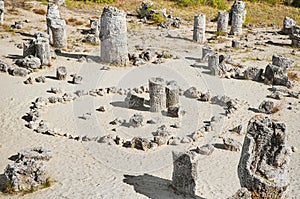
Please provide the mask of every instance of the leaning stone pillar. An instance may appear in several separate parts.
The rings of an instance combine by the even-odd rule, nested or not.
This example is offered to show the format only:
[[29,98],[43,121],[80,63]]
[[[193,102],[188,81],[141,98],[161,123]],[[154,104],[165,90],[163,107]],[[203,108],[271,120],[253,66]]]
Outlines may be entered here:
[[289,159],[290,153],[286,146],[286,127],[284,123],[277,123],[267,117],[262,118],[252,118],[248,124],[247,133],[245,137],[238,168],[238,176],[240,180],[241,187],[246,187],[249,191],[254,192],[259,195],[259,198],[270,199],[276,198],[279,199],[287,198],[289,185],[288,170]]
[[164,79],[157,77],[155,78],[150,78],[149,81],[149,86],[150,104],[150,111],[153,112],[158,112],[166,108],[166,104],[165,81]]
[[213,49],[209,46],[206,45],[202,47],[202,61],[204,62],[208,61],[208,55],[212,53],[213,53]]
[[168,108],[172,106],[178,105],[179,103],[179,88],[176,81],[171,81],[167,83],[166,90],[166,107]]
[[47,33],[49,36],[50,45],[51,44],[53,44],[53,41],[52,34],[50,26],[51,22],[51,19],[58,18],[60,18],[60,15],[58,7],[56,4],[50,4],[52,3],[48,4],[46,17],[47,25]]
[[53,43],[53,47],[58,48],[63,48],[67,46],[66,26],[66,23],[64,19],[59,18],[55,18],[50,20],[50,26],[52,35]]
[[2,0],[0,0],[0,25],[3,25],[4,21],[4,10],[5,12],[4,1]]
[[101,41],[101,59],[103,62],[110,63],[116,65],[127,65],[129,61],[128,55],[127,36],[126,13],[123,11],[113,7],[109,6],[104,8],[101,16],[100,33],[99,37]]
[[172,185],[175,190],[181,194],[185,194],[189,195],[196,196],[199,191],[198,180],[198,169],[197,171],[199,155],[189,151],[188,152],[182,153],[177,153],[173,152],[173,168],[172,181]]
[[241,35],[242,33],[242,26],[245,20],[246,15],[246,11],[245,7],[246,3],[242,1],[235,1],[231,9],[231,27],[230,34],[233,35]]
[[219,57],[218,53],[215,52],[208,55],[208,66],[211,71],[211,74],[214,75],[219,75],[218,64],[219,66]]
[[226,33],[227,35],[228,27],[229,17],[229,13],[225,10],[223,11],[219,11],[218,14],[217,30],[217,32],[222,33]]
[[194,24],[193,37],[193,41],[199,43],[204,43],[206,40],[205,35],[206,19],[206,15],[204,14],[194,15]]

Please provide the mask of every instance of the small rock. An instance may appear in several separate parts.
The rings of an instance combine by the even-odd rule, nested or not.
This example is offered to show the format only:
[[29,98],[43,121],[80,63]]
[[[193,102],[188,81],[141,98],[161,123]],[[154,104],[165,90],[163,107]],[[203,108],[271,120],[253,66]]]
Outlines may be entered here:
[[72,83],[75,84],[81,84],[83,79],[82,77],[76,74],[72,74],[74,75],[71,75],[72,79]]
[[264,101],[260,104],[258,108],[259,112],[269,114],[274,113],[275,110],[274,109],[275,107],[274,102],[265,100],[266,101]]
[[43,76],[38,76],[40,77],[36,77],[35,80],[37,83],[45,83],[46,78]]
[[197,147],[195,151],[200,154],[205,155],[211,155],[214,150],[214,146],[210,144],[207,144],[200,147]]
[[235,140],[231,138],[223,138],[224,149],[232,151],[240,151],[242,146],[242,144]]
[[104,106],[100,106],[97,110],[96,108],[97,111],[104,112],[106,111]]
[[30,77],[24,81],[24,84],[33,84],[33,81],[31,77]]
[[135,127],[139,127],[143,126],[143,122],[144,118],[142,114],[135,114],[130,118],[129,122],[131,126]]

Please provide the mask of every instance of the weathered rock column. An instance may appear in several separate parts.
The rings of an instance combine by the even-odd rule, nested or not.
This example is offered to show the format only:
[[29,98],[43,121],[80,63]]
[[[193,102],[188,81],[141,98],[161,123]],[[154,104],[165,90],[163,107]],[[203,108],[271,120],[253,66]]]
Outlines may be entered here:
[[186,194],[190,195],[195,196],[199,190],[199,187],[197,183],[198,179],[198,173],[197,169],[198,163],[198,155],[192,152],[189,151],[185,153],[177,153],[173,152],[173,165],[172,184],[173,188],[178,192],[182,194]]
[[51,57],[50,48],[49,39],[44,37],[38,37],[35,42],[35,56],[39,58],[41,62],[41,65],[49,65],[51,62]]
[[219,75],[218,64],[219,66],[219,57],[218,53],[214,53],[216,52],[209,54],[208,57],[208,66],[211,71],[211,74],[214,75]]
[[229,15],[229,13],[225,10],[223,11],[219,11],[218,14],[217,30],[217,32],[224,33],[228,34],[227,33],[228,29]]
[[246,14],[246,12],[245,7],[246,3],[242,1],[235,1],[231,9],[231,27],[230,34],[233,35],[241,35],[242,33],[242,26],[245,20]]
[[193,41],[199,43],[204,43],[206,40],[205,34],[206,22],[206,15],[204,14],[194,15],[194,24],[193,37]]
[[204,62],[208,61],[208,55],[212,53],[213,53],[213,49],[209,46],[206,45],[202,47],[202,61]]
[[4,21],[4,10],[5,12],[4,1],[2,0],[0,0],[0,25],[3,25]]
[[290,37],[292,40],[292,46],[300,48],[300,26],[293,26],[292,28],[292,32],[290,36]]
[[53,42],[52,33],[50,26],[51,22],[52,19],[56,18],[60,18],[60,15],[58,7],[56,4],[50,4],[52,3],[48,4],[46,17],[47,25],[47,33],[49,36],[49,41],[52,46]]
[[155,78],[150,78],[149,81],[149,86],[150,104],[150,111],[153,112],[158,112],[166,108],[166,104],[165,81],[164,79],[157,77]]
[[178,105],[179,103],[179,88],[176,81],[171,81],[167,83],[166,90],[166,107],[168,108],[172,106]]
[[29,39],[31,40],[25,40],[23,43],[23,56],[24,58],[30,55],[35,55],[35,40],[33,39]]
[[295,21],[293,19],[286,16],[283,21],[283,26],[282,33],[286,34],[287,35],[291,34],[292,30],[292,27],[295,26]]
[[53,44],[52,42],[53,47],[58,48],[63,48],[67,46],[67,42],[66,27],[66,23],[64,19],[59,18],[55,18],[50,20],[50,26],[52,34]]
[[267,117],[263,118],[253,118],[249,121],[248,126],[247,133],[245,137],[238,169],[238,174],[240,181],[241,187],[246,187],[249,191],[258,193],[261,198],[269,199],[278,198],[287,198],[289,184],[288,173],[288,166],[290,153],[286,147],[286,126],[282,123],[276,123]]
[[113,7],[109,6],[104,8],[101,16],[100,33],[99,37],[101,41],[101,60],[104,62],[113,64],[118,65],[127,65],[129,62],[128,54],[127,39],[126,13],[123,11]]

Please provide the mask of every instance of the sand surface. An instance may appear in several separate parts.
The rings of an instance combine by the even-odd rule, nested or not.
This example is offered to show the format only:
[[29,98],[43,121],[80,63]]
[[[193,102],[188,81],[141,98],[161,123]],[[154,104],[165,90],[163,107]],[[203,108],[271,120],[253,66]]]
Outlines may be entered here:
[[[160,50],[167,50],[178,57],[177,59],[167,59],[165,63],[157,64],[148,63],[138,67],[133,66],[123,68],[113,67],[109,70],[101,70],[104,64],[99,63],[100,47],[86,44],[75,46],[73,50],[64,51],[63,56],[57,56],[52,66],[29,75],[30,77],[47,76],[46,83],[35,83],[29,86],[22,83],[26,78],[11,76],[7,74],[0,74],[0,108],[1,112],[0,123],[0,179],[4,179],[3,173],[7,164],[12,163],[8,158],[23,149],[36,146],[44,146],[52,151],[53,157],[47,164],[48,175],[55,181],[51,187],[23,196],[6,196],[0,192],[0,197],[7,198],[151,198],[185,198],[173,193],[169,186],[172,176],[172,151],[184,151],[208,143],[222,143],[220,136],[230,136],[243,143],[244,135],[233,134],[227,131],[242,123],[244,134],[250,118],[257,114],[247,108],[257,108],[270,92],[270,86],[253,81],[219,78],[210,75],[206,63],[200,62],[202,45],[192,42],[192,23],[186,23],[179,29],[157,29],[156,26],[141,24],[128,30],[128,43],[130,51],[136,51],[137,45],[145,49]],[[38,134],[25,126],[26,122],[21,118],[27,113],[32,102],[38,97],[47,97],[55,95],[48,92],[51,87],[59,87],[65,92],[73,92],[80,89],[89,90],[114,86],[121,88],[133,88],[148,84],[148,79],[157,76],[170,80],[176,80],[183,90],[193,86],[203,92],[210,91],[212,95],[225,95],[240,100],[241,107],[229,118],[224,118],[220,129],[216,132],[208,132],[200,141],[176,146],[166,145],[146,152],[94,142],[80,142],[66,138]],[[178,136],[188,135],[199,128],[213,116],[221,115],[224,111],[220,106],[180,96],[180,102],[186,113],[182,118],[169,118],[161,114],[127,109],[124,105],[125,95],[112,94],[101,97],[83,96],[65,105],[60,103],[47,105],[42,112],[42,118],[49,126],[74,135],[101,136],[109,134],[119,135],[126,140],[136,136],[151,137],[151,133],[164,124]],[[237,168],[241,153],[216,148],[211,156],[201,156],[199,167],[200,198],[225,198],[233,195],[240,186],[237,174]],[[287,36],[275,34],[279,29],[266,28],[250,30],[248,41],[241,41],[251,47],[219,53],[230,55],[234,61],[243,65],[264,68],[271,60],[273,54],[279,54],[293,59],[298,68],[294,69],[299,77],[300,51],[287,46],[290,42]],[[285,98],[279,101],[270,99],[280,105],[281,110],[269,117],[287,124],[287,145],[300,148],[299,99]],[[2,31],[0,34],[9,37],[0,39],[0,59],[12,64],[14,60],[8,57],[22,56],[22,50],[15,47],[28,37],[18,33],[14,34]],[[26,23],[23,31],[32,34],[39,30],[46,30],[44,16],[34,14],[18,7],[19,16],[7,13],[8,25],[17,20],[30,19],[31,23]],[[300,198],[300,153],[292,153],[289,170],[290,180],[290,198]],[[157,116],[161,119],[161,123],[135,128],[124,126],[115,127],[108,123],[116,118],[128,119],[135,113],[142,113],[146,121]],[[71,76],[65,82],[54,79],[57,66],[66,66],[69,74],[76,73],[83,77],[83,83],[79,85],[70,84]],[[92,13],[69,10],[63,6],[60,11],[63,18],[75,17],[87,22]],[[81,27],[68,25],[69,47],[78,38],[85,38],[78,29],[82,28],[87,29],[84,25]],[[208,44],[217,50],[231,45],[231,41],[235,37],[228,37],[221,43]],[[207,39],[214,35],[208,32],[215,31],[217,25],[210,22],[207,26]],[[169,126],[180,121],[182,125],[178,130]],[[87,61],[81,63],[77,60],[82,55],[87,55]],[[95,110],[102,104],[107,110],[102,113]],[[91,113],[90,119],[84,120],[79,117],[87,113]],[[295,81],[293,90],[299,92],[299,82]],[[255,45],[257,37],[263,45]],[[137,19],[128,17],[128,24]],[[274,44],[265,44],[272,40]],[[40,8],[44,5],[34,5]],[[148,99],[148,94],[142,94]]]

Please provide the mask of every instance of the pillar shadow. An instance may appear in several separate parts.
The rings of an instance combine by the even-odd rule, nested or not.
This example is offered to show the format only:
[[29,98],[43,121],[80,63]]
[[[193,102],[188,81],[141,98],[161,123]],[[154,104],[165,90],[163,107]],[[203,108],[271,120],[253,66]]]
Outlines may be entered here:
[[123,182],[130,185],[134,186],[134,190],[138,193],[142,194],[152,199],[163,199],[161,198],[168,199],[205,199],[198,196],[188,196],[176,194],[174,190],[171,186],[172,182],[169,180],[146,174],[143,175],[136,176],[130,175],[124,175],[124,177]]
[[192,41],[194,40],[183,37],[177,36],[167,35],[166,38],[174,39],[178,39],[187,41],[194,42]]
[[129,108],[126,102],[124,101],[114,101],[116,102],[111,102],[110,104],[115,107],[117,107],[129,109],[140,111],[149,111],[149,107],[145,107],[145,106],[137,108]]
[[10,54],[6,57],[13,60],[17,59],[21,59],[24,57],[22,55]]
[[291,44],[281,43],[270,41],[268,41],[264,43],[272,45],[274,46],[287,47],[291,47]]

